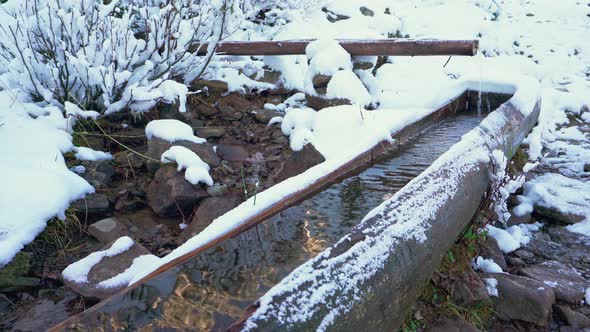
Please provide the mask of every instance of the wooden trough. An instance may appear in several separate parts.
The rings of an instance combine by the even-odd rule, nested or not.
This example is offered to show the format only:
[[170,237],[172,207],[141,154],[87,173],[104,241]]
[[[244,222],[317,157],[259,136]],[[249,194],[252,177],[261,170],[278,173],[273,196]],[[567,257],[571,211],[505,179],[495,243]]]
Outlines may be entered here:
[[[426,223],[426,234],[428,239],[424,244],[412,239],[404,239],[382,254],[388,257],[382,268],[361,286],[367,293],[361,298],[343,293],[338,301],[347,303],[351,309],[334,321],[336,329],[396,329],[404,318],[415,299],[420,288],[439,264],[444,254],[467,224],[475,212],[490,182],[490,163],[482,163],[466,169],[454,196],[445,200]],[[102,326],[117,302],[132,298],[148,290],[142,290],[144,285],[164,272],[174,273],[174,267],[217,245],[226,239],[235,236],[274,215],[324,190],[332,184],[338,182],[371,166],[381,155],[390,150],[399,148],[407,141],[441,119],[469,108],[473,109],[479,94],[472,91],[465,91],[426,117],[405,127],[394,134],[395,144],[383,142],[353,159],[335,171],[324,176],[317,181],[249,219],[225,236],[178,258],[163,266],[134,285],[123,290],[82,313],[67,320],[50,329],[56,331]],[[526,116],[510,101],[503,103],[511,96],[507,95],[483,94],[487,101],[482,104],[494,108],[504,103],[475,129],[490,136],[485,145],[487,150],[500,149],[510,158],[538,117],[539,104]],[[296,304],[289,301],[294,298],[305,298],[309,292],[330,280],[319,281],[315,284],[305,283],[292,287],[290,293],[272,297],[271,307],[283,310],[257,313],[257,305],[253,306],[249,323],[259,330],[306,330],[315,329],[321,325],[327,315],[332,315],[335,298],[326,299],[326,303],[311,315],[308,320],[297,322],[279,319],[291,314],[297,316]],[[376,215],[358,226],[348,235],[349,241],[341,241],[330,249],[333,254],[318,261],[335,259],[335,255],[345,255],[355,245],[379,235],[366,230],[382,225],[396,224],[395,218],[390,220],[382,215]],[[406,204],[415,204],[411,199],[415,194],[427,189],[431,180],[449,177],[445,168],[453,165],[444,165],[425,171],[426,175],[421,181],[412,181],[387,209],[399,209],[408,208]],[[493,132],[486,132],[485,121],[501,122],[501,126]],[[233,329],[239,330],[250,316],[234,324]],[[319,267],[322,263],[312,262]]]

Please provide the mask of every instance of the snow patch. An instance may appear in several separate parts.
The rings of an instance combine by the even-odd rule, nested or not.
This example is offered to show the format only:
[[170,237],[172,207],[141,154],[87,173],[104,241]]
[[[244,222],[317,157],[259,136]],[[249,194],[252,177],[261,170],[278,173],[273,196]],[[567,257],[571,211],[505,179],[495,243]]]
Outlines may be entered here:
[[473,269],[477,271],[481,271],[485,273],[502,273],[503,271],[501,267],[492,260],[490,259],[484,259],[483,257],[479,256],[472,261],[472,265]]
[[164,119],[162,120],[153,120],[148,123],[145,129],[146,136],[149,140],[154,137],[162,139],[172,143],[182,140],[190,141],[199,144],[207,141],[194,135],[193,130],[189,125],[178,120],[172,119]]
[[182,169],[186,169],[185,174],[185,179],[192,184],[195,185],[199,183],[203,183],[209,186],[213,186],[213,180],[209,174],[210,167],[207,163],[203,162],[199,156],[187,148],[182,146],[172,146],[161,155],[161,162],[166,163],[177,162],[177,171],[181,171]]
[[485,226],[489,236],[495,238],[502,252],[507,253],[514,251],[530,242],[532,233],[538,231],[544,225],[538,222],[533,224],[521,224],[512,226],[504,230],[490,225]]
[[484,283],[485,281],[487,291],[490,296],[498,297],[499,295],[497,288],[497,283],[498,285],[497,279],[493,278],[483,278]]

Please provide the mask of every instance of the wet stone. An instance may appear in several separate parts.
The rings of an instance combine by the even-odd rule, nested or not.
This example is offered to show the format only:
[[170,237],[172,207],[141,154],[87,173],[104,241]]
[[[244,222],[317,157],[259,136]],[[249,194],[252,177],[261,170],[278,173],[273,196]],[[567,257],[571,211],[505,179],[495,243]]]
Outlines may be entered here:
[[293,151],[287,159],[274,177],[277,183],[300,174],[304,172],[308,169],[325,161],[324,157],[311,143],[307,143],[301,151]]
[[486,277],[495,278],[498,282],[497,288],[499,295],[496,301],[495,308],[498,318],[505,320],[519,320],[531,323],[540,326],[548,326],[552,311],[552,306],[555,302],[555,295],[552,289],[544,284],[535,280],[528,278],[506,274],[487,274]]
[[188,227],[183,232],[182,238],[185,240],[197,234],[207,227],[213,220],[229,211],[239,205],[243,201],[238,195],[228,195],[230,196],[210,197],[205,199],[201,202],[194,215]]
[[103,244],[108,244],[123,236],[128,235],[129,232],[127,226],[117,218],[111,217],[99,221],[93,224],[88,227],[88,232]]
[[590,287],[590,282],[586,281],[576,270],[557,261],[550,261],[540,264],[526,267],[520,270],[520,274],[543,283],[554,290],[557,299],[572,304],[579,304],[585,296],[585,290]]

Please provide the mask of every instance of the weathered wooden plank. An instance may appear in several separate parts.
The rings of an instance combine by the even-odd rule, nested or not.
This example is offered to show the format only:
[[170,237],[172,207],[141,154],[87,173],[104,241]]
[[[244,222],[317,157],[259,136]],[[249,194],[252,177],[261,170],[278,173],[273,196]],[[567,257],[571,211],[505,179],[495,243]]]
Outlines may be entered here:
[[[478,50],[479,44],[478,40],[446,40],[424,39],[342,39],[338,41],[343,48],[349,53],[354,56],[385,56],[389,55],[406,56],[472,56],[476,54]],[[267,55],[271,56],[286,55],[304,55],[307,45],[314,40],[285,40],[283,41],[222,41],[217,44],[215,53],[219,54],[247,56],[248,55]],[[205,44],[191,49],[192,53],[196,51],[198,55],[206,55],[208,46],[209,45]]]

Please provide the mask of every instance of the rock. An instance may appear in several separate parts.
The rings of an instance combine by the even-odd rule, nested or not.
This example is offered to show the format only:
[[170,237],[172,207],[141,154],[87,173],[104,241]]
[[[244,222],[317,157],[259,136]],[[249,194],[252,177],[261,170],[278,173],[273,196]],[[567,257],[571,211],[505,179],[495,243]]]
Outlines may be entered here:
[[156,173],[153,180],[148,186],[147,197],[148,204],[157,215],[164,216],[169,216],[180,215],[181,213],[189,214],[198,200],[208,196],[207,191],[200,186],[194,186],[185,179],[183,173],[176,171],[176,166],[172,165],[163,165]]
[[207,188],[207,193],[208,191],[209,195],[216,197],[221,196],[223,196],[228,189],[229,189],[227,185],[224,185],[216,183],[212,186]]
[[328,87],[327,86],[330,81],[332,77],[327,75],[318,74],[314,76],[312,80],[313,86],[315,89]]
[[351,104],[350,100],[337,98],[331,99],[325,98],[318,96],[306,95],[307,106],[315,110],[320,110],[324,108],[336,106],[347,105]]
[[534,205],[534,212],[539,215],[548,219],[557,221],[562,223],[569,224],[574,224],[583,221],[587,216],[580,214],[570,213],[562,211],[555,207],[547,207],[538,205]]
[[517,257],[515,257],[509,256],[507,259],[507,263],[511,266],[517,266],[515,267],[521,266],[525,266],[526,264],[526,262],[521,259]]
[[535,257],[535,254],[529,250],[525,249],[519,249],[514,252],[515,253],[513,254],[522,259],[531,259]]
[[203,128],[199,128],[195,131],[197,132],[197,136],[208,139],[209,138],[217,138],[222,137],[224,136],[226,131],[223,127],[201,127]]
[[97,188],[104,188],[109,186],[112,182],[111,176],[107,174],[101,172],[95,171],[87,171],[87,172],[81,175],[84,179],[94,187]]
[[[86,297],[103,299],[115,293],[127,285],[123,284],[117,287],[108,288],[99,286],[99,283],[114,277],[123,272],[132,265],[134,259],[140,256],[152,254],[138,243],[134,241],[133,245],[127,250],[119,254],[109,257],[105,256],[96,264],[91,268],[87,276],[88,282],[84,283],[78,283],[64,277],[63,280],[65,284],[75,292]],[[114,243],[110,243],[101,250],[108,250]]]
[[239,120],[243,117],[244,113],[252,110],[252,104],[245,98],[237,94],[229,94],[231,95],[224,96],[219,99],[216,104],[217,107],[220,111],[223,116],[231,120]]
[[498,282],[497,288],[499,295],[496,301],[495,309],[498,317],[504,320],[520,320],[540,326],[547,326],[551,315],[552,306],[555,302],[555,295],[552,289],[544,284],[532,279],[508,274],[487,274],[486,277],[495,278]]
[[590,282],[586,281],[575,269],[556,261],[548,261],[541,264],[526,267],[520,270],[520,274],[532,279],[539,281],[549,287],[553,288],[557,299],[572,304],[579,304],[585,295],[585,290],[590,287]]
[[374,12],[370,9],[366,7],[362,6],[360,9],[361,13],[365,16],[373,17],[374,16]]
[[264,124],[268,124],[271,119],[275,117],[283,115],[279,112],[274,110],[262,109],[258,109],[252,112],[255,114],[255,119],[259,122]]
[[588,164],[584,164],[583,169],[584,172],[590,172],[590,163],[586,163]]
[[325,161],[324,156],[318,151],[315,148],[311,143],[307,143],[301,151],[293,151],[276,174],[274,177],[277,183],[289,178],[295,176],[304,172],[308,169]]
[[[156,160],[160,160],[162,154],[173,145],[185,147],[196,154],[206,163],[212,167],[216,167],[220,165],[220,160],[214,150],[212,145],[208,143],[203,143],[199,144],[189,141],[183,140],[172,143],[158,138],[153,138],[148,141],[148,148],[146,155]],[[146,165],[151,172],[155,172],[160,165],[160,162],[150,161],[146,161]]]
[[583,314],[575,311],[565,306],[559,305],[555,305],[555,310],[557,317],[570,326],[577,330],[577,329],[590,328],[590,318]]
[[126,225],[115,217],[111,217],[99,221],[93,224],[88,227],[88,233],[93,236],[103,244],[107,244],[112,242],[121,237],[129,234],[129,231]]
[[533,222],[531,213],[527,213],[522,216],[518,216],[513,213],[511,213],[510,218],[506,221],[507,226],[519,225],[520,224],[528,224]]
[[14,324],[11,329],[13,331],[44,331],[53,326],[65,320],[70,317],[71,302],[77,297],[73,292],[68,292],[64,296],[60,296],[57,300],[51,299],[41,299],[27,305],[16,313],[16,317],[12,318],[7,318],[7,320],[14,320]]
[[212,117],[220,113],[220,110],[204,103],[198,102],[200,103],[195,104],[192,106],[198,114],[200,114],[206,117]]
[[200,232],[208,226],[213,220],[229,211],[239,205],[243,201],[238,195],[227,195],[229,196],[211,197],[207,198],[202,201],[196,211],[195,214],[187,228],[183,232],[182,239],[186,240]]
[[96,193],[88,195],[84,198],[76,201],[72,203],[70,207],[82,213],[92,215],[102,215],[110,211],[110,204],[107,196],[101,193]]
[[16,292],[24,290],[28,288],[35,287],[40,285],[40,280],[36,278],[27,277],[31,266],[31,255],[20,251],[12,260],[10,263],[0,268],[0,293]]
[[241,162],[245,161],[250,158],[250,154],[246,148],[242,145],[228,144],[219,144],[217,147],[217,152],[221,158],[221,159],[229,161],[236,161]]
[[476,332],[481,331],[465,320],[459,317],[440,317],[429,326],[426,330],[428,332]]
[[324,8],[323,6],[322,11],[326,13],[327,18],[329,22],[334,23],[338,21],[349,19],[351,17],[345,15],[337,14],[329,10],[325,7]]
[[491,259],[502,268],[503,271],[507,271],[507,265],[503,254],[499,247],[497,240],[491,236],[487,236],[486,241],[482,250],[480,254],[483,258]]
[[489,298],[486,286],[479,276],[472,270],[468,269],[462,274],[454,280],[454,288],[452,294],[452,298],[454,303],[465,306],[475,305]]
[[208,80],[196,79],[190,83],[190,90],[195,91],[201,90],[209,94],[221,94],[228,91],[228,86],[227,82],[222,81],[218,80]]
[[374,64],[370,62],[362,61],[356,61],[354,62],[353,63],[353,70],[368,70],[372,68],[373,68]]

